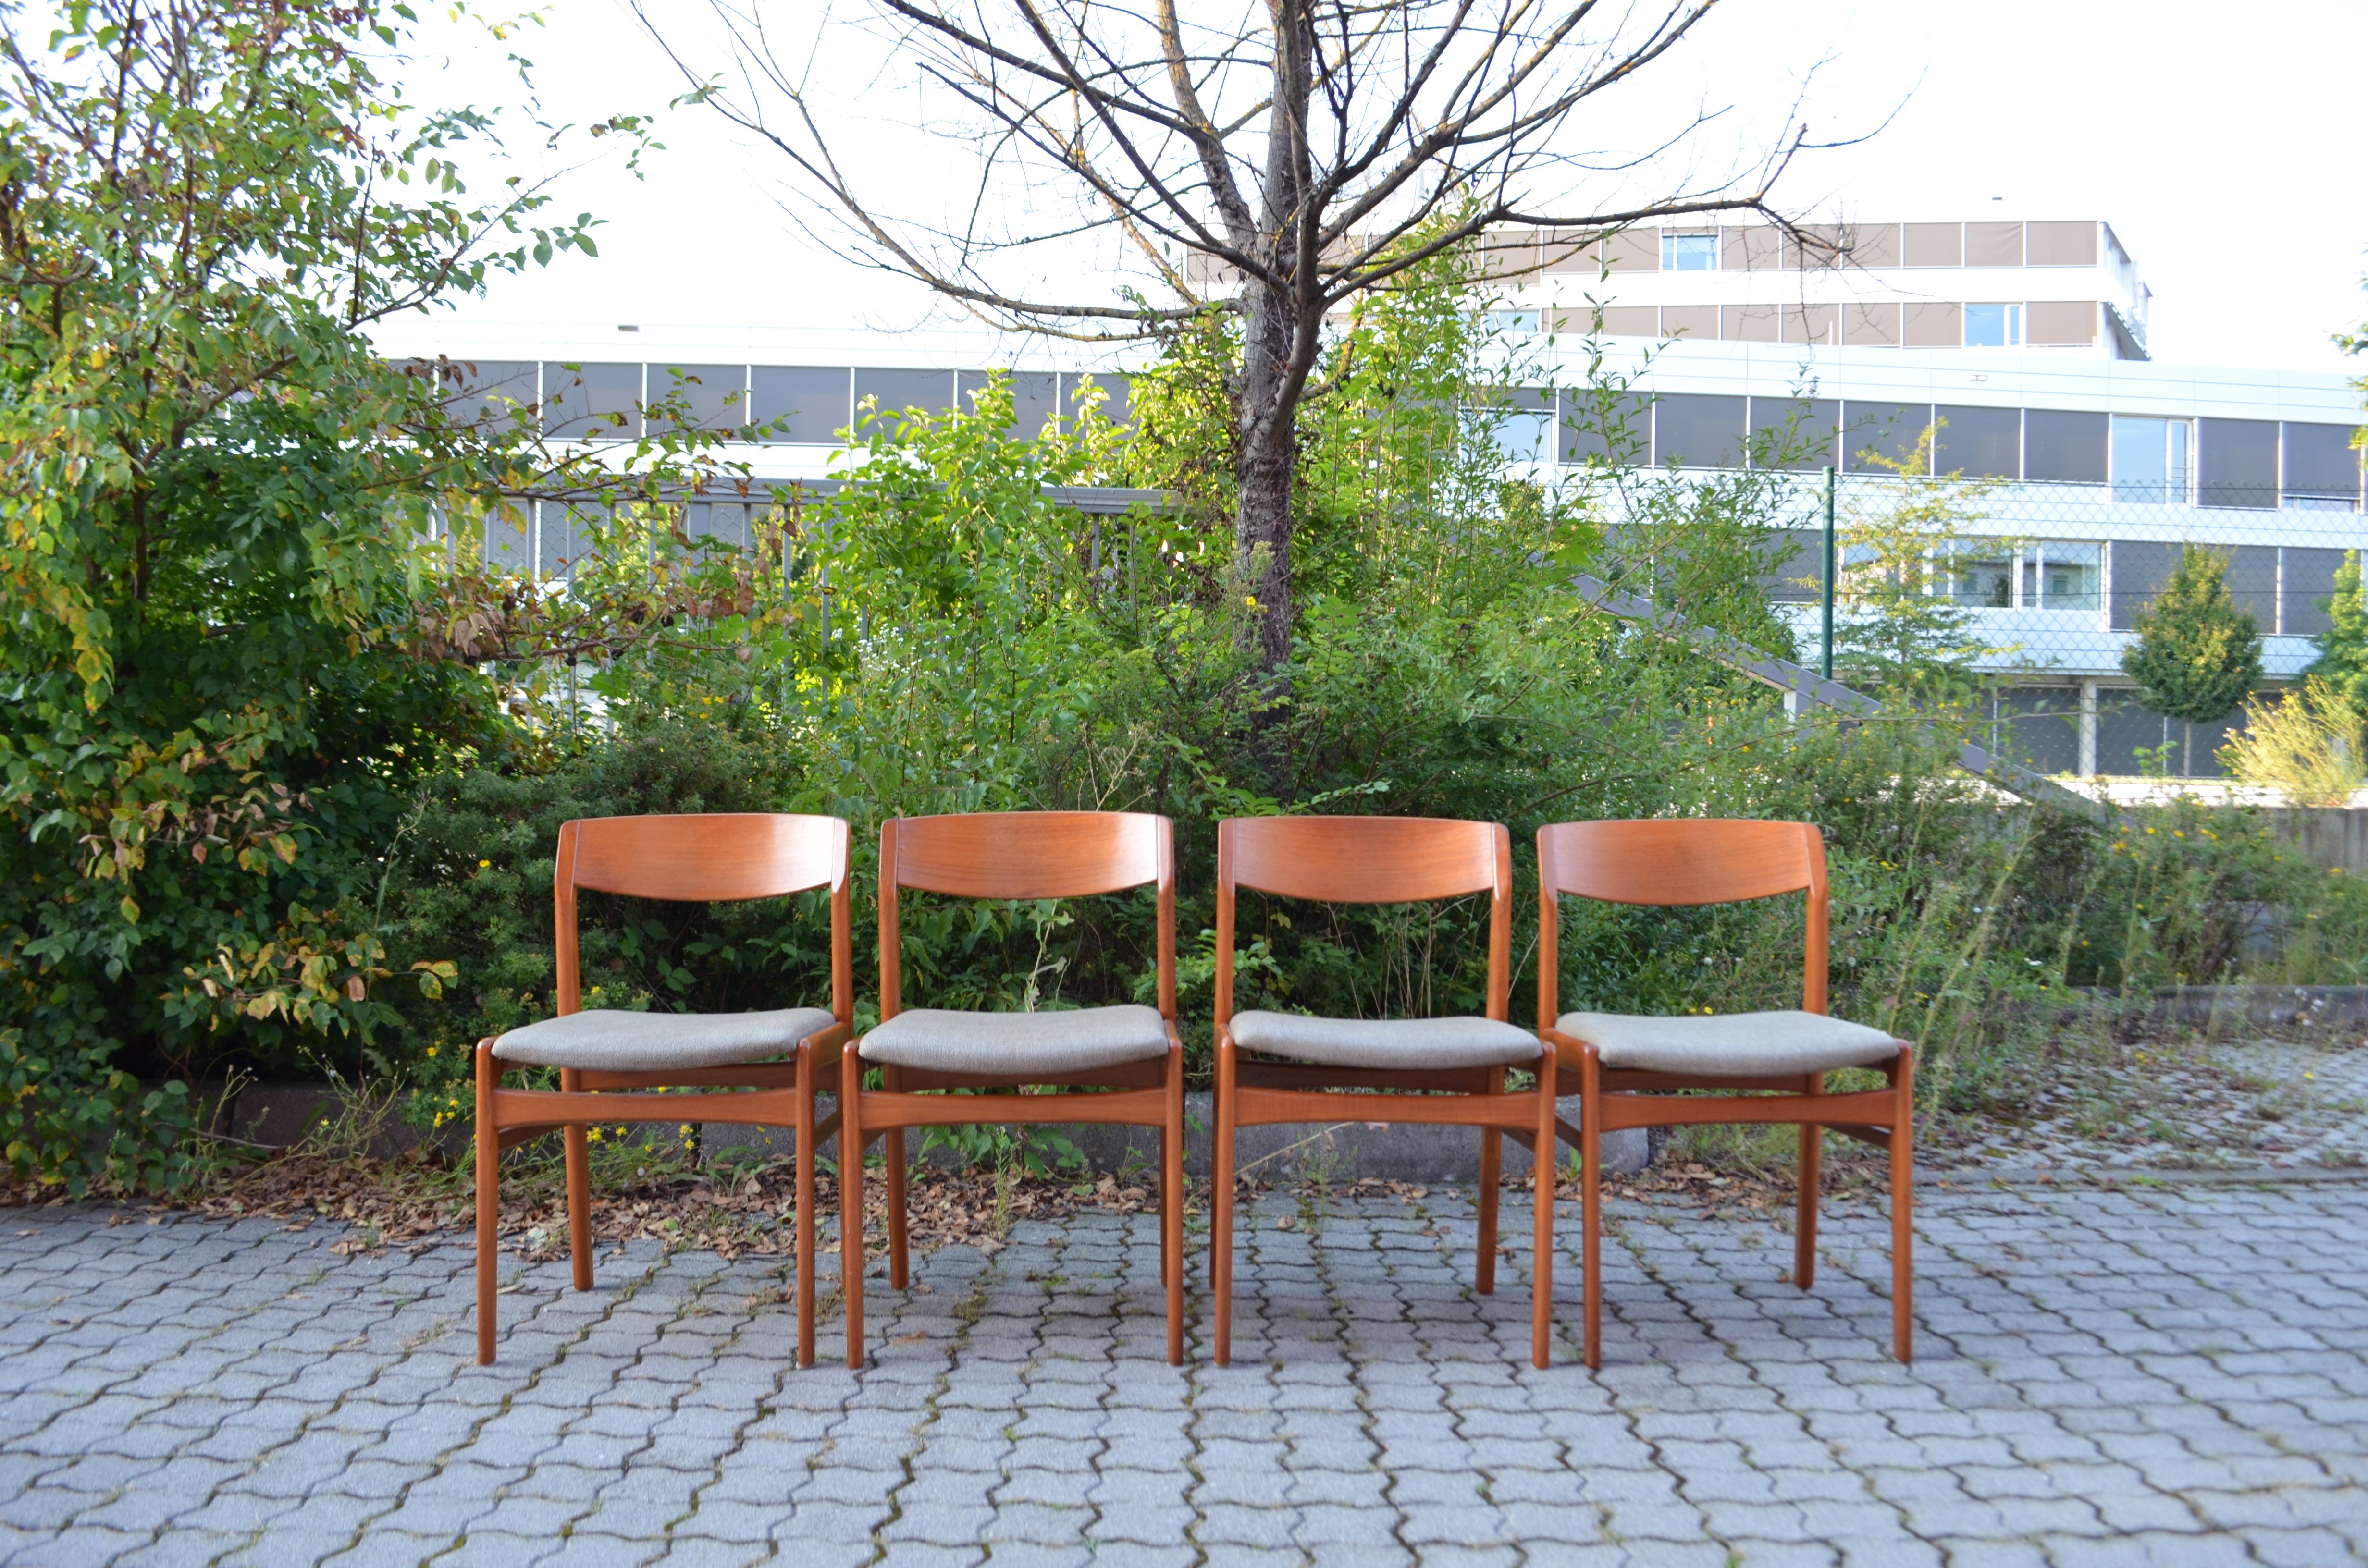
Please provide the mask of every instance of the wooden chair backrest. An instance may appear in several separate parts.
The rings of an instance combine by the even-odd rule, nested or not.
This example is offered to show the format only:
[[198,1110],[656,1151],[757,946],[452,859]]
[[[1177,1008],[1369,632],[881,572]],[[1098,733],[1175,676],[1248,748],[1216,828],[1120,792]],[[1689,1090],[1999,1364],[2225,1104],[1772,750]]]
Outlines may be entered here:
[[673,902],[732,902],[775,897],[825,887],[832,891],[833,1012],[841,1022],[852,1023],[852,989],[848,906],[849,827],[842,818],[789,813],[696,813],[585,819],[567,822],[560,830],[554,869],[558,1013],[567,1016],[580,1010],[576,893],[578,888]]
[[1511,870],[1508,832],[1502,824],[1447,819],[1385,817],[1300,816],[1225,819],[1219,824],[1216,903],[1215,1018],[1222,1024],[1233,1016],[1235,896],[1239,888],[1325,903],[1414,903],[1446,899],[1486,891],[1491,897],[1487,1017],[1504,1020],[1508,1007]]
[[1813,824],[1759,820],[1676,818],[1564,823],[1540,828],[1537,837],[1541,881],[1540,1015],[1543,1028],[1559,1016],[1558,974],[1559,899],[1564,893],[1612,903],[1663,906],[1683,906],[1752,900],[1797,892],[1807,892],[1803,1006],[1808,1012],[1827,1011],[1827,885],[1823,835]]
[[910,888],[962,898],[1035,900],[1092,896],[1153,884],[1157,899],[1157,978],[1159,1011],[1172,1021],[1175,1016],[1173,832],[1168,818],[1146,813],[1099,812],[1012,812],[892,819],[881,825],[880,920],[882,1020],[902,1011],[897,890]]

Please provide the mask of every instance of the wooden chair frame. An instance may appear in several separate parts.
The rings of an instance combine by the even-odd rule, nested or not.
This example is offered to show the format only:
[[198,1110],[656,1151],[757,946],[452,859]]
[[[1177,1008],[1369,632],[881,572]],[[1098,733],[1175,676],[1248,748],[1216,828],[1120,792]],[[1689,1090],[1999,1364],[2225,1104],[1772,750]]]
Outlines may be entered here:
[[[564,1139],[569,1232],[575,1290],[593,1285],[586,1125],[604,1122],[649,1123],[717,1122],[790,1127],[795,1137],[798,1362],[813,1365],[814,1332],[814,1180],[817,1144],[837,1132],[839,1116],[816,1123],[814,1092],[853,1033],[848,824],[837,818],[762,812],[582,819],[563,824],[558,839],[553,878],[557,1015],[581,1011],[576,896],[579,888],[656,900],[719,903],[774,897],[826,887],[830,890],[832,1026],[801,1043],[791,1058],[774,1062],[647,1072],[563,1070],[558,1092],[504,1087],[492,1037],[479,1042],[475,1052],[478,1360],[492,1365],[495,1353],[499,1153],[556,1130]],[[714,1090],[688,1098],[650,1093],[662,1087]]]
[[[1482,1139],[1475,1289],[1484,1295],[1494,1292],[1502,1141],[1508,1134],[1536,1153],[1543,1181],[1533,1220],[1532,1360],[1541,1369],[1550,1364],[1554,1209],[1551,1169],[1555,1133],[1556,1057],[1549,1049],[1538,1059],[1535,1092],[1506,1093],[1504,1067],[1441,1070],[1345,1068],[1242,1057],[1232,1033],[1236,889],[1326,903],[1406,903],[1441,900],[1486,891],[1491,898],[1486,1017],[1508,1022],[1511,867],[1508,831],[1500,824],[1438,819],[1313,816],[1230,819],[1219,823],[1214,983],[1216,1071],[1211,1284],[1214,1299],[1214,1357],[1220,1367],[1230,1361],[1235,1141],[1237,1127],[1340,1120],[1477,1126]],[[1345,1098],[1337,1090],[1373,1091]]]
[[970,1074],[882,1064],[882,1089],[866,1090],[860,1048],[841,1057],[841,1243],[848,1367],[863,1366],[864,1253],[862,1148],[884,1138],[891,1285],[902,1290],[909,1282],[905,1130],[929,1126],[1076,1123],[1150,1126],[1161,1131],[1161,1278],[1167,1292],[1168,1364],[1182,1364],[1184,1319],[1182,1244],[1184,1094],[1182,1048],[1176,1026],[1175,900],[1172,824],[1161,815],[1099,812],[1030,812],[894,819],[882,824],[879,910],[882,1023],[902,1012],[898,894],[903,888],[971,899],[1024,900],[1080,898],[1154,884],[1156,896],[1156,1004],[1169,1040],[1166,1057],[1063,1078],[1051,1093],[986,1096],[945,1094],[942,1090],[1045,1088],[1046,1080],[1024,1074]]
[[[1673,907],[1752,900],[1804,891],[1807,898],[1802,1009],[1821,1015],[1827,1011],[1827,881],[1822,833],[1811,824],[1722,819],[1564,823],[1540,828],[1537,839],[1542,886],[1538,1006],[1541,1034],[1580,1080],[1582,1123],[1577,1142],[1581,1162],[1586,1362],[1600,1367],[1600,1145],[1605,1130],[1714,1123],[1797,1124],[1800,1130],[1794,1282],[1805,1290],[1814,1284],[1822,1132],[1827,1129],[1888,1150],[1891,1164],[1894,1354],[1904,1364],[1911,1356],[1913,1058],[1907,1041],[1883,1070],[1888,1084],[1879,1090],[1827,1096],[1823,1073],[1776,1078],[1698,1076],[1604,1068],[1595,1046],[1559,1031],[1559,898],[1565,893],[1606,902]],[[1685,1091],[1726,1091],[1728,1098]]]

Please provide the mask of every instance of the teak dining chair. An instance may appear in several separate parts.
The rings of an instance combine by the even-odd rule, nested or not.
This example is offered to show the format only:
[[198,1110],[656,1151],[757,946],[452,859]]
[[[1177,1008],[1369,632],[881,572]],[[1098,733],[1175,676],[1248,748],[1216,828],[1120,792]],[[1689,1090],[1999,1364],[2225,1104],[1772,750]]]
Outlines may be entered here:
[[[1161,1131],[1161,1275],[1167,1293],[1168,1363],[1182,1363],[1183,1063],[1176,1017],[1172,827],[1167,818],[1141,813],[1047,811],[894,819],[882,824],[880,862],[881,1022],[842,1057],[842,1254],[848,1366],[863,1365],[864,1241],[862,1147],[884,1134],[891,1284],[901,1290],[909,1282],[904,1130],[927,1126],[1065,1122],[1152,1126]],[[904,1008],[901,989],[897,893],[905,887],[959,898],[1005,900],[1067,899],[1122,891],[1148,884],[1156,889],[1156,1007],[1120,1005],[1030,1014]],[[934,1091],[1030,1088],[1054,1092],[980,1095]],[[881,1069],[882,1089],[862,1088],[866,1067]]]
[[[557,1016],[479,1042],[475,1053],[478,1360],[491,1365],[495,1354],[498,1153],[554,1130],[564,1133],[575,1288],[586,1291],[592,1285],[587,1123],[723,1122],[791,1127],[795,1134],[797,1309],[800,1366],[814,1361],[815,1148],[837,1130],[837,1115],[816,1125],[814,1091],[852,1032],[848,824],[837,817],[749,813],[600,818],[568,822],[559,831],[554,873]],[[576,891],[586,889],[659,901],[715,902],[769,898],[825,887],[830,890],[831,1006],[711,1016],[580,1008]],[[502,1087],[502,1072],[512,1067],[556,1068],[562,1082],[557,1092]],[[741,1091],[684,1096],[627,1092],[684,1087]]]
[[[1905,1363],[1911,1354],[1912,1057],[1907,1044],[1880,1030],[1827,1017],[1827,888],[1823,836],[1813,824],[1769,821],[1674,819],[1573,823],[1543,826],[1537,835],[1542,883],[1538,1008],[1541,1033],[1580,1080],[1585,1341],[1588,1365],[1600,1365],[1600,1140],[1608,1129],[1712,1123],[1798,1123],[1800,1131],[1794,1284],[1813,1286],[1822,1130],[1828,1129],[1887,1149],[1891,1166],[1894,1352]],[[1558,1011],[1559,898],[1565,894],[1634,905],[1682,906],[1753,900],[1798,892],[1807,894],[1802,1009],[1680,1017]],[[1824,1074],[1845,1068],[1880,1068],[1889,1080],[1883,1089],[1827,1096]]]
[[[1532,1304],[1533,1361],[1549,1365],[1554,1202],[1551,1172],[1555,1130],[1555,1059],[1531,1032],[1508,1022],[1511,869],[1508,834],[1500,824],[1372,816],[1227,819],[1219,824],[1216,905],[1214,1012],[1217,1056],[1212,1244],[1215,1360],[1230,1362],[1235,1136],[1239,1126],[1343,1120],[1467,1125],[1483,1130],[1475,1288],[1493,1292],[1502,1137],[1508,1133],[1539,1152],[1541,1180],[1535,1210]],[[1236,891],[1245,888],[1291,898],[1333,903],[1428,903],[1486,891],[1491,897],[1486,1016],[1381,1020],[1328,1018],[1233,1008]],[[1506,1093],[1508,1066],[1537,1073],[1534,1091]]]

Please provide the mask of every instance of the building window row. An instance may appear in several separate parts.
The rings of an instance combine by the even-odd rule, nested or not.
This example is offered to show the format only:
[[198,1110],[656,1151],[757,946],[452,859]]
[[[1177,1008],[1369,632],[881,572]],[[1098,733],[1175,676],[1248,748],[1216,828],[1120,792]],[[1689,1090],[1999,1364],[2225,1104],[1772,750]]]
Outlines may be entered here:
[[[547,436],[564,439],[639,439],[655,420],[645,419],[643,410],[666,410],[682,425],[769,444],[837,445],[867,398],[884,410],[916,408],[934,414],[967,408],[990,380],[985,370],[845,367],[486,360],[454,362],[448,373],[454,389],[447,405],[458,418],[500,417],[505,412],[530,410]],[[1012,431],[1031,437],[1052,418],[1072,415],[1090,385],[1104,392],[1103,414],[1123,425],[1130,396],[1124,374],[1064,372],[1015,372],[1008,377],[1015,405]]]
[[[2096,487],[2116,503],[2357,512],[2362,501],[2361,453],[2352,447],[2353,426],[2288,421],[2118,415],[2097,412],[1683,393],[1608,395],[1567,391],[1557,394],[1557,457],[1565,466],[1592,460],[1697,468],[1762,466],[1805,470],[1834,464],[1850,472],[1884,473],[1914,460],[1929,431],[1928,472],[1973,479],[2044,482]],[[1543,415],[1527,413],[1544,394],[1532,391],[1508,422],[1503,443],[1513,456],[1544,460]]]
[[2119,245],[2103,225],[2094,221],[1873,223],[1803,226],[1800,239],[1770,224],[1639,227],[1607,234],[1579,231],[1498,231],[1486,240],[1483,263],[1489,276],[1509,279],[1548,273],[1822,270],[1839,266],[1874,268],[2098,267],[2101,249],[2122,261]]
[[[1932,594],[1966,608],[2104,614],[2109,629],[2127,631],[2162,589],[2178,564],[2183,543],[2159,540],[2008,541],[1965,539],[1932,557],[1927,586]],[[2247,545],[2228,549],[2226,574],[2232,597],[2266,635],[2315,637],[2329,628],[2326,605],[2348,552],[2344,548]],[[1774,561],[1761,580],[1769,597],[1778,603],[1808,604],[1819,601],[1821,538],[1815,530],[1794,529],[1775,536]],[[1861,562],[1845,554],[1843,570]]]
[[1515,317],[1551,323],[1558,334],[1884,347],[2093,347],[2099,340],[2101,306],[2094,301],[1970,302],[1917,301],[1807,304],[1610,305],[1586,311],[1496,312],[1502,331],[1520,331]]

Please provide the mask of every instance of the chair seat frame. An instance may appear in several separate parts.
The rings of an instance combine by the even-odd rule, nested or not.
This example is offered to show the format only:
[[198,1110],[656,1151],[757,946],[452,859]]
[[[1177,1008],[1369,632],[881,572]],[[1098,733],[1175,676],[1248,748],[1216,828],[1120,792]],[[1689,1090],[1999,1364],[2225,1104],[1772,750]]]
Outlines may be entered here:
[[1216,1066],[1211,1267],[1215,1362],[1231,1364],[1235,1137],[1240,1127],[1340,1121],[1475,1127],[1483,1132],[1474,1290],[1485,1295],[1495,1291],[1502,1141],[1508,1136],[1538,1154],[1539,1199],[1533,1210],[1532,1360],[1541,1369],[1551,1363],[1554,1207],[1551,1167],[1557,1126],[1556,1059],[1547,1051],[1533,1063],[1534,1087],[1508,1093],[1505,1068],[1348,1068],[1251,1055],[1231,1034],[1236,889],[1244,888],[1332,903],[1399,903],[1443,899],[1485,891],[1492,895],[1487,1017],[1508,1022],[1511,863],[1508,833],[1499,824],[1405,818],[1231,818],[1219,824],[1215,999]]
[[[875,1141],[884,1143],[890,1285],[901,1291],[910,1281],[905,1131],[934,1127],[1077,1123],[1142,1126],[1158,1129],[1161,1145],[1161,1278],[1167,1300],[1167,1360],[1182,1364],[1185,1321],[1183,1238],[1184,1062],[1176,1019],[1173,834],[1169,819],[1140,813],[1047,812],[989,813],[892,820],[882,824],[880,915],[882,1022],[902,1012],[898,889],[907,887],[958,897],[997,899],[1070,898],[1154,886],[1156,901],[1156,996],[1168,1046],[1162,1058],[1057,1075],[962,1073],[863,1062],[858,1042],[840,1056],[842,1250],[848,1366],[864,1366],[865,1257],[863,1150]],[[864,1088],[863,1078],[873,1064],[881,1074],[880,1088]]]
[[1603,1132],[1623,1129],[1717,1124],[1797,1125],[1799,1131],[1793,1283],[1805,1291],[1815,1285],[1823,1134],[1827,1130],[1887,1151],[1891,1169],[1893,1352],[1905,1364],[1912,1355],[1913,1053],[1908,1042],[1894,1040],[1898,1054],[1874,1068],[1886,1077],[1884,1088],[1828,1095],[1825,1072],[1771,1076],[1684,1074],[1604,1066],[1598,1047],[1558,1028],[1559,899],[1565,894],[1626,903],[1676,906],[1806,893],[1803,1010],[1827,1014],[1827,900],[1823,837],[1814,824],[1707,819],[1554,824],[1540,830],[1541,918],[1539,1013],[1541,1035],[1580,1085],[1581,1127],[1557,1129],[1580,1155],[1585,1355],[1589,1369],[1600,1367],[1600,1142]]
[[[579,887],[685,903],[768,897],[829,888],[833,1023],[775,1061],[738,1065],[641,1071],[561,1069],[558,1091],[503,1086],[504,1073],[542,1071],[495,1056],[493,1036],[479,1041],[474,1054],[477,1351],[480,1365],[495,1363],[497,1335],[500,1153],[556,1131],[564,1139],[573,1288],[589,1291],[594,1277],[587,1127],[596,1124],[719,1123],[787,1128],[794,1134],[797,1364],[809,1368],[814,1359],[816,1162],[818,1145],[837,1134],[841,1114],[817,1119],[816,1089],[837,1085],[836,1069],[853,1030],[848,826],[841,819],[760,812],[577,820],[561,826],[554,868],[557,1017],[580,1012],[576,895]],[[707,1091],[691,1095],[655,1093],[662,1089]]]

